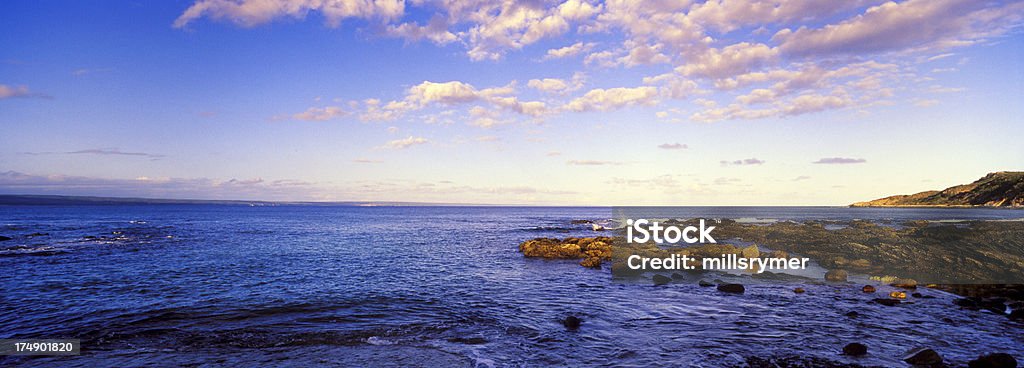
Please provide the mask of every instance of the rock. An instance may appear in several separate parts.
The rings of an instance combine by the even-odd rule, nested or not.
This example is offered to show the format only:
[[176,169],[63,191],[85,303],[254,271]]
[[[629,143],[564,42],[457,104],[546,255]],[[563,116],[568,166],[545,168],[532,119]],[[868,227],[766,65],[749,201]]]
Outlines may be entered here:
[[805,292],[805,289],[800,287],[798,287],[794,289],[794,293],[800,294]]
[[900,300],[883,298],[877,298],[872,300],[874,303],[887,306],[894,306],[900,304]]
[[12,240],[12,238],[10,237],[4,236],[0,236],[0,241],[5,241]]
[[591,224],[592,222],[591,220],[579,219],[575,220],[570,221],[570,224]]
[[870,285],[865,285],[862,289],[863,292],[866,293],[872,293],[876,292],[876,288],[874,286]]
[[858,343],[851,343],[846,345],[843,349],[843,354],[851,356],[859,356],[867,354],[867,348],[865,345]]
[[682,274],[675,272],[671,274],[671,278],[675,280],[682,280],[686,278],[686,276]]
[[702,287],[709,287],[714,286],[716,285],[712,283],[702,279],[703,280],[699,280],[698,285]]
[[894,287],[902,288],[907,289],[917,289],[917,281],[912,279],[901,278],[893,281],[890,285]]
[[1009,319],[1014,320],[1024,320],[1024,309],[1016,309],[1018,310],[1013,310],[1008,316]]
[[998,314],[1005,314],[1006,312],[1005,298],[996,297],[996,298],[983,298],[979,304],[980,307]]
[[760,254],[758,247],[755,245],[750,245],[750,246],[743,248],[740,253],[742,257],[747,258],[757,258],[761,255]]
[[788,253],[784,251],[780,250],[775,250],[770,253],[769,257],[772,258],[788,258]]
[[847,271],[838,269],[836,270],[831,270],[826,273],[824,277],[826,281],[841,282],[846,282],[848,277]]
[[449,338],[448,341],[454,343],[458,343],[470,345],[478,345],[487,343],[486,339],[482,337],[471,337],[467,338],[459,337]]
[[669,277],[663,275],[657,274],[655,274],[652,279],[655,285],[661,285],[666,284],[672,281],[673,280]]
[[957,299],[954,303],[959,306],[964,308],[971,309],[976,309],[978,308],[978,304],[976,300],[972,298],[963,298],[961,299]]
[[907,296],[905,292],[897,291],[894,291],[890,292],[889,297],[895,299],[906,299]]
[[942,358],[938,353],[931,349],[925,348],[919,348],[908,351],[903,357],[903,361],[912,365],[935,366],[942,364]]
[[719,291],[731,293],[745,293],[745,287],[741,284],[719,284],[716,289]]
[[597,269],[601,269],[602,260],[598,257],[589,257],[582,260],[579,264],[584,267]]
[[562,323],[566,328],[571,329],[575,329],[579,328],[582,322],[583,321],[579,318],[571,315],[562,320]]
[[846,317],[855,318],[860,316],[859,312],[855,311],[850,311],[845,314]]
[[538,238],[525,241],[519,245],[519,249],[525,257],[536,257],[548,259],[581,259],[580,266],[599,269],[603,261],[611,259],[611,244],[614,240],[609,237],[569,238],[561,240],[552,238]]
[[1017,362],[1015,358],[1009,354],[1003,353],[995,353],[981,356],[977,359],[968,362],[968,368],[1017,368]]
[[922,294],[918,292],[915,292],[911,294],[912,297],[917,298],[923,298],[923,294]]

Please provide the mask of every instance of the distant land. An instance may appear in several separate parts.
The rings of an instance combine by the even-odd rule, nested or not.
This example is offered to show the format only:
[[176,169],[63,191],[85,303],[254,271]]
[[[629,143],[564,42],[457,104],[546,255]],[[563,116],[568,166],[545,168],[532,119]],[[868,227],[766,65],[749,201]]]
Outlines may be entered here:
[[116,205],[197,204],[245,206],[356,206],[362,207],[383,206],[482,206],[477,204],[404,202],[304,202],[300,201],[291,202],[233,200],[166,199],[119,197],[73,196],[55,195],[10,195],[0,194],[0,205]]
[[1024,208],[1024,172],[1014,172],[1003,171],[991,173],[972,183],[954,186],[940,191],[927,191],[909,195],[897,195],[865,202],[854,203],[850,207],[1001,207]]

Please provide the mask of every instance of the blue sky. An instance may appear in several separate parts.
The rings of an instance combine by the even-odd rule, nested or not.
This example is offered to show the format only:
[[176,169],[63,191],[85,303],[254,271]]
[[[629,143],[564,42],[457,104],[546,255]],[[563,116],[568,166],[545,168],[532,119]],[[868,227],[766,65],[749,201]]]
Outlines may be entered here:
[[969,182],[991,171],[1024,169],[1022,93],[1024,89],[1023,3],[946,0],[874,1],[614,1],[452,2],[436,1],[201,0],[197,1],[76,3],[49,1],[0,2],[0,154],[0,193],[290,200],[414,201],[513,204],[617,205],[837,205],[899,193],[909,193]]

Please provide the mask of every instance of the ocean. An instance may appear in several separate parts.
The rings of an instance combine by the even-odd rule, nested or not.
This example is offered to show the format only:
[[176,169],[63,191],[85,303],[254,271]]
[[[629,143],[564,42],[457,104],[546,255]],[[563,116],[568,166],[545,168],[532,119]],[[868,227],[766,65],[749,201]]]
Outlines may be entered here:
[[[752,358],[809,357],[847,364],[902,366],[901,353],[918,346],[936,349],[949,362],[962,365],[982,353],[1005,352],[1024,358],[1024,327],[987,311],[962,310],[952,305],[957,296],[928,288],[923,292],[935,297],[897,308],[870,304],[858,287],[826,284],[754,283],[740,296],[682,283],[660,286],[612,281],[608,266],[599,271],[578,266],[576,262],[524,258],[517,248],[519,242],[538,237],[595,236],[590,226],[572,220],[606,221],[613,218],[613,208],[468,207],[239,206],[194,204],[190,205],[0,206],[0,235],[14,238],[0,243],[0,338],[76,338],[82,341],[81,357],[0,357],[0,365],[79,367],[110,366],[343,366],[347,367],[452,366],[482,367],[589,366],[745,366]],[[992,209],[883,209],[832,207],[695,207],[673,210],[706,218],[739,218],[751,221],[869,219],[875,221],[1001,219],[1020,219],[1024,212]],[[867,344],[870,353],[862,358],[840,355],[842,347],[852,341]],[[560,321],[571,314],[583,320],[579,329],[567,329]],[[807,289],[805,294],[793,294],[795,285]]]

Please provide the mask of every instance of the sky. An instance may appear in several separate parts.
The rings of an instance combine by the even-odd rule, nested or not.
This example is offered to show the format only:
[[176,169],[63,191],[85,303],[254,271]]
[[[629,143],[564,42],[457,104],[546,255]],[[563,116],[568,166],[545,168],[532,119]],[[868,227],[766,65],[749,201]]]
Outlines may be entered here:
[[300,201],[380,201],[544,205],[836,205],[969,183],[992,171],[1024,170],[1024,2],[960,0],[621,1],[235,0],[73,2],[68,1],[0,1],[0,193]]

